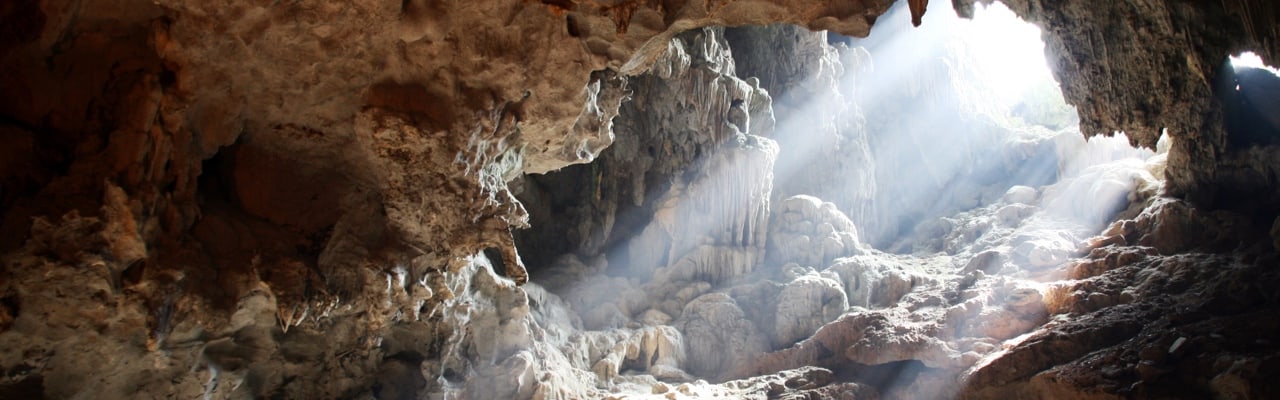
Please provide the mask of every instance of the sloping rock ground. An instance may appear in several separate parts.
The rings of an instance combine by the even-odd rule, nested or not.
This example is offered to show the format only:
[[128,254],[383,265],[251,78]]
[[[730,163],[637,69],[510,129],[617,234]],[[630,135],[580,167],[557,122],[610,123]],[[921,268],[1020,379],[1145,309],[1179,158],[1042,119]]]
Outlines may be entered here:
[[[0,398],[153,397],[412,398],[466,393],[471,397],[596,397],[614,365],[673,381],[685,376],[671,330],[633,329],[637,334],[566,336],[584,322],[535,285],[517,286],[526,276],[509,230],[524,224],[525,212],[506,186],[514,177],[592,160],[615,139],[612,123],[633,77],[658,70],[677,34],[700,26],[789,22],[861,37],[890,1],[856,3],[737,1],[713,2],[309,2],[67,2],[20,0],[0,5],[0,109],[2,113],[0,263]],[[1081,2],[1013,2],[1020,15],[1043,25],[1065,96],[1080,108],[1086,136],[1121,128],[1149,147],[1166,124],[1174,140],[1166,171],[1172,193],[1193,202],[1166,201],[1119,231],[1086,269],[1154,247],[1161,253],[1085,280],[1069,293],[1081,322],[1052,325],[970,372],[965,396],[1063,393],[1107,395],[1217,392],[1267,398],[1275,348],[1263,337],[1274,302],[1267,294],[1276,239],[1274,146],[1231,147],[1211,92],[1224,56],[1248,48],[1273,61],[1278,57],[1274,3],[1245,0],[1193,5],[1170,1],[1121,1],[1100,8]],[[677,299],[646,315],[685,328],[723,324],[718,315],[761,312],[748,301],[786,293],[827,293],[845,278],[792,268],[796,289],[760,284],[753,295],[709,294],[710,285],[690,284],[663,298]],[[673,385],[619,374],[613,382],[650,391],[820,397],[874,395],[840,374],[807,368],[715,385]],[[710,235],[670,277],[713,277],[728,286],[753,254],[735,246],[769,246],[758,225],[741,225]],[[940,366],[952,359],[937,335],[937,319],[902,325],[912,340],[893,347]],[[730,148],[721,163],[771,159],[769,139],[729,134],[718,126]],[[870,359],[825,347],[814,353],[833,367],[863,368],[832,356],[898,367],[905,356]],[[766,349],[784,345],[795,330],[741,331],[741,342]],[[757,182],[738,211],[759,221],[768,191]],[[1047,354],[1061,366],[1013,370],[996,361]],[[798,307],[841,305],[837,295],[790,296]],[[1107,293],[1148,286],[1129,303],[1108,304]],[[728,275],[700,267],[712,259],[738,260]],[[695,312],[675,318],[676,304],[703,296]],[[1164,267],[1173,279],[1136,283]],[[733,103],[757,122],[762,108]],[[875,324],[875,313],[862,313],[849,324]],[[1204,306],[1180,318],[1173,305]],[[1148,92],[1173,106],[1137,101]],[[695,181],[713,187],[726,181],[712,175]],[[1095,315],[1114,324],[1081,325]],[[784,324],[814,325],[811,320],[784,319]],[[564,344],[594,339],[598,346]]]

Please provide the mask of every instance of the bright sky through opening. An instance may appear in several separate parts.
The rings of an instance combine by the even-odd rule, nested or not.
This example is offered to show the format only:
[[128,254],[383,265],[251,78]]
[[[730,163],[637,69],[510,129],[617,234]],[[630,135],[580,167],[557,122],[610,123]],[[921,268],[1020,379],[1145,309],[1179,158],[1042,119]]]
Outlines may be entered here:
[[979,70],[985,72],[988,86],[998,98],[1008,101],[1020,97],[1022,92],[1039,80],[1052,79],[1044,54],[1044,44],[1041,40],[1041,32],[1039,28],[1020,19],[1004,4],[997,2],[989,6],[977,5],[972,22],[964,24],[968,34],[967,38],[975,55],[975,60],[979,65]]

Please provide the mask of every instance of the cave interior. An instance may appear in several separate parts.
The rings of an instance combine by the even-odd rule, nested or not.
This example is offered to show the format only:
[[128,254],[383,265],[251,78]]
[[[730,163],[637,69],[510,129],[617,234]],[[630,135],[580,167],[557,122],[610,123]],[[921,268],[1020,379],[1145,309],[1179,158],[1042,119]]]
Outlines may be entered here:
[[0,5],[0,357],[0,398],[341,398],[345,399],[816,398],[873,399],[962,398],[1280,398],[1280,192],[1280,5],[1268,0],[1120,0],[1109,2],[1018,0],[715,1],[633,0],[354,1],[14,0]]

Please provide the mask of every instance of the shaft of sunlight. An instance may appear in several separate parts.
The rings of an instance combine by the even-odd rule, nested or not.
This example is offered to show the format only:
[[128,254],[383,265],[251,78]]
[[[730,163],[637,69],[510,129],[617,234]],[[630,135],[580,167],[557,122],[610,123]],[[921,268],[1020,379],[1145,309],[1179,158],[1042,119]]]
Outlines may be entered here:
[[1044,55],[1044,45],[1039,28],[1020,19],[1003,3],[996,2],[989,6],[977,5],[972,22],[964,24],[967,42],[971,45],[975,61],[988,86],[998,100],[1010,104],[1018,100],[1028,88],[1033,87],[1038,81],[1053,80]]

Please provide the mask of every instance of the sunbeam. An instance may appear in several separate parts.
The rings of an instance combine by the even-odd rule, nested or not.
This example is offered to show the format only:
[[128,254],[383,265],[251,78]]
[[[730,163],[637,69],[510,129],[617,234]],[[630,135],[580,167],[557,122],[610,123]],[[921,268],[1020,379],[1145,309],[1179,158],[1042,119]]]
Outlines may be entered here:
[[[951,390],[920,383],[956,375],[1047,321],[1046,296],[1085,243],[1118,215],[1135,212],[1161,188],[1163,154],[1131,148],[1123,133],[1086,141],[1045,60],[1039,29],[1022,21],[1000,3],[978,9],[973,20],[958,19],[945,1],[934,1],[919,27],[913,27],[906,3],[897,3],[865,39],[836,38],[790,26],[699,29],[676,37],[650,73],[634,78],[633,98],[620,111],[617,142],[594,163],[524,181],[533,226],[552,227],[516,235],[530,256],[533,287],[543,285],[564,300],[540,306],[569,310],[538,313],[578,316],[580,334],[559,336],[602,346],[579,364],[616,389],[637,384],[636,375],[680,383],[699,378],[720,381],[804,366],[829,367],[893,397],[948,397]],[[821,355],[825,347],[845,349],[840,362]],[[790,47],[764,42],[782,37]],[[795,60],[778,69],[777,57]],[[720,390],[702,384],[688,390]]]
[[971,21],[959,27],[966,43],[971,47],[974,60],[984,79],[983,83],[997,99],[1007,105],[1016,105],[1026,92],[1053,80],[1044,57],[1044,44],[1040,39],[1041,32],[1039,28],[1020,19],[1002,3],[997,2],[988,6],[978,5]]
[[1229,144],[1236,148],[1246,148],[1252,146],[1280,143],[1280,95],[1280,70],[1265,64],[1259,55],[1251,52],[1245,52],[1228,58],[1229,69],[1223,67],[1216,93],[1223,104],[1225,124]]

